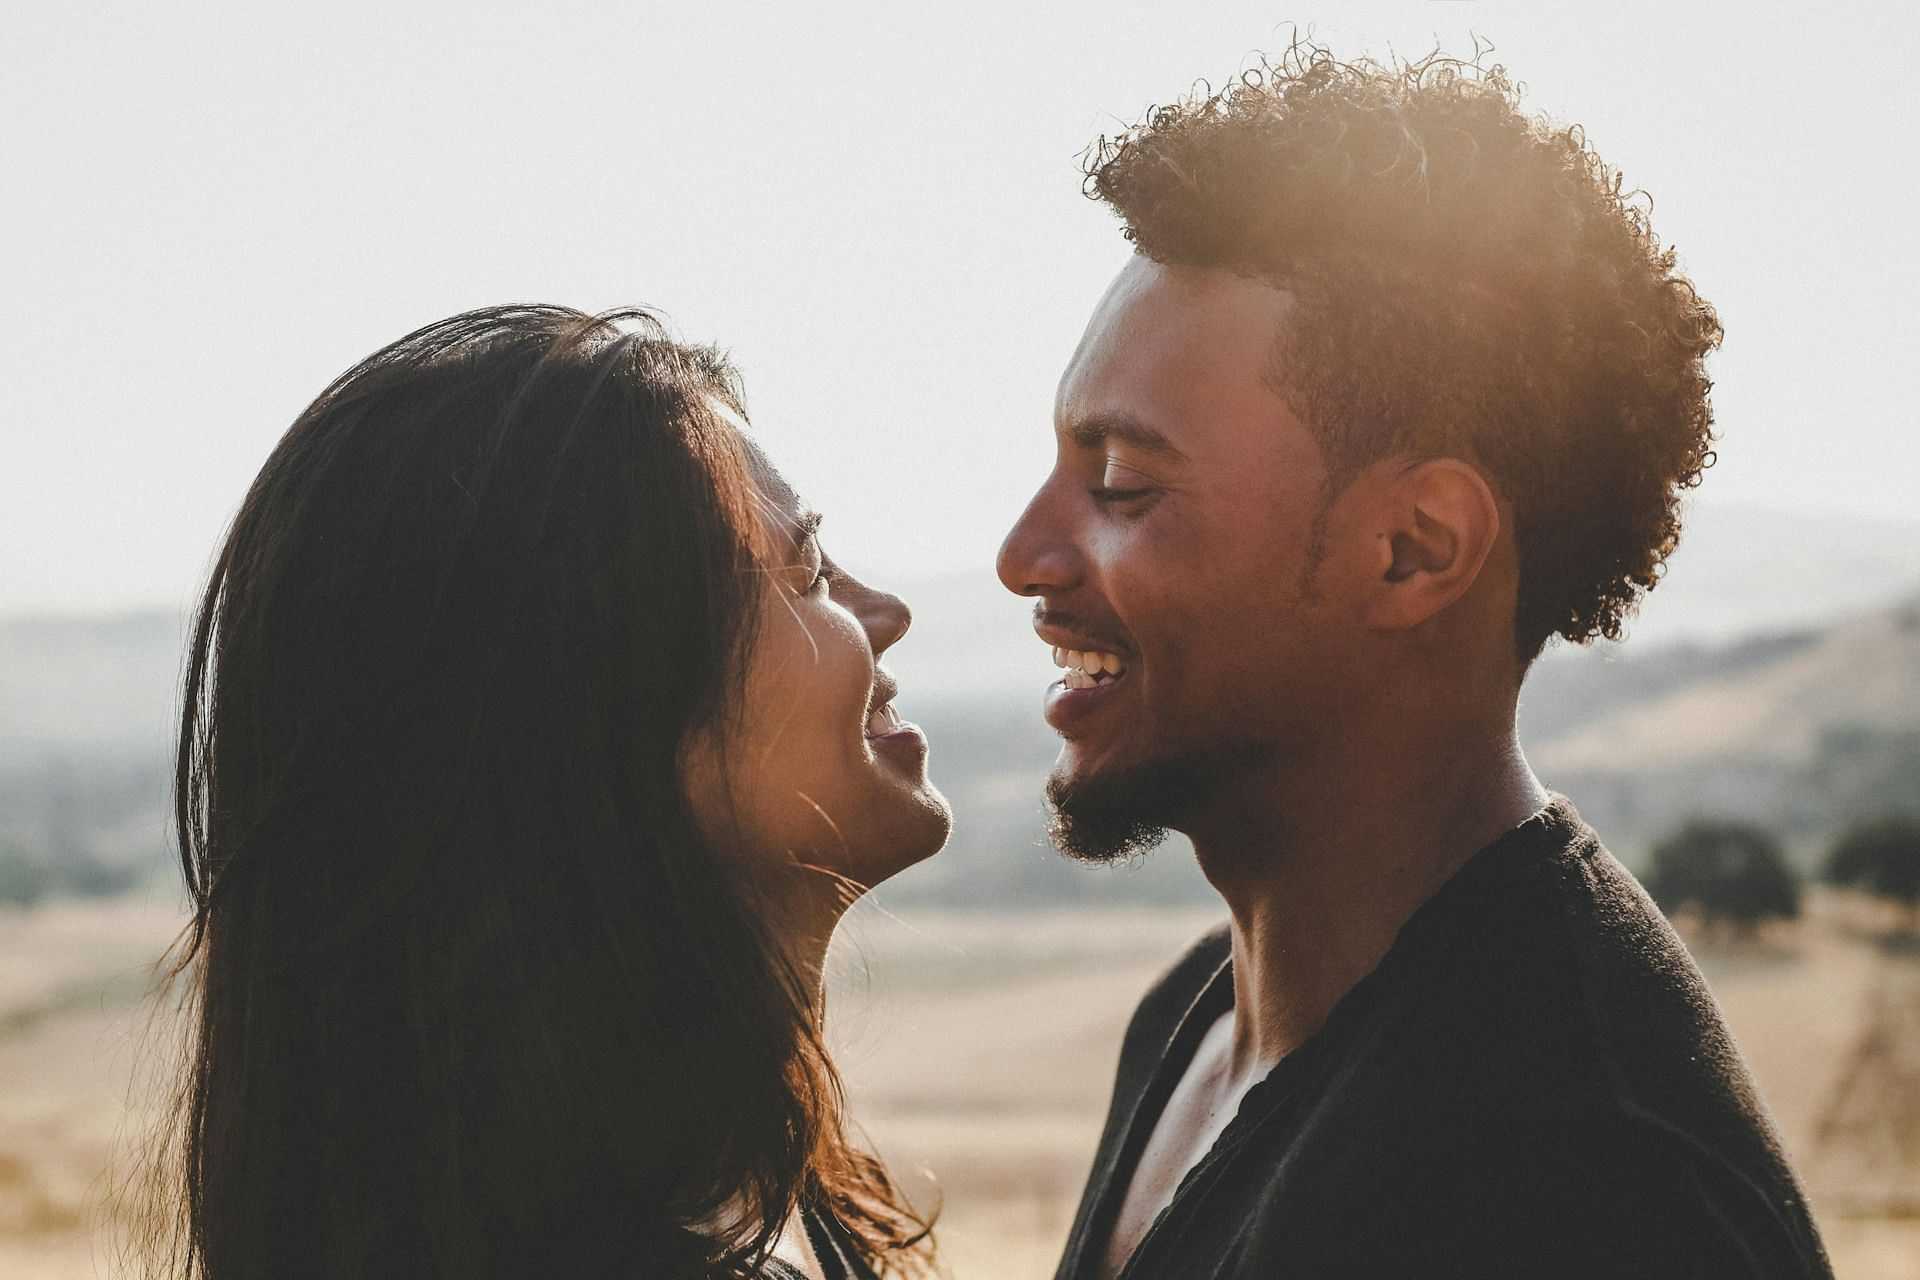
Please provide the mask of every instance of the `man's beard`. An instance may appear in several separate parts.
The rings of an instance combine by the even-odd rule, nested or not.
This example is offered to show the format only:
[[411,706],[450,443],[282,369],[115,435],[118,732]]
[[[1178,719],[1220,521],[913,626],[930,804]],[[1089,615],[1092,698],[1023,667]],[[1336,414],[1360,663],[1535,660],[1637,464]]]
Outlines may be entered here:
[[1077,861],[1101,865],[1142,857],[1160,844],[1171,829],[1179,828],[1219,781],[1225,764],[1215,753],[1192,753],[1083,779],[1068,779],[1057,773],[1048,778],[1045,789],[1049,840],[1061,853]]

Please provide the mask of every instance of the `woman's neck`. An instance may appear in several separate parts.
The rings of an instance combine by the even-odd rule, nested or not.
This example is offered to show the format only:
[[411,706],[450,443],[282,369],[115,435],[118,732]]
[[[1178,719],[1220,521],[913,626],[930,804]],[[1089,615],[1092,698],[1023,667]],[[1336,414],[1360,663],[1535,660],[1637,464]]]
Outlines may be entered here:
[[864,890],[848,881],[811,866],[797,865],[784,885],[768,901],[767,917],[772,937],[801,985],[802,992],[818,1024],[824,1020],[826,956],[835,930],[848,909]]

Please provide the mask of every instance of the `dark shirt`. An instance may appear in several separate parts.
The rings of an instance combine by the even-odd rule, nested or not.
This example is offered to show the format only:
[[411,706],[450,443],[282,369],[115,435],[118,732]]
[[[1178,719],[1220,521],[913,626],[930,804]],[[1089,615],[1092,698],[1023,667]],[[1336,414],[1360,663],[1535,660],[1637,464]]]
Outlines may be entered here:
[[[1216,1144],[1185,1177],[1122,1273],[1129,1280],[1157,1277],[1831,1277],[1815,1226],[1755,1091],[1699,972],[1662,915],[1563,798],[1479,853],[1406,923],[1385,959],[1338,1003],[1321,1029],[1250,1090]],[[1143,999],[1124,1038],[1113,1101],[1057,1280],[1096,1276],[1142,1148],[1205,1030],[1233,1004],[1228,937],[1224,928],[1201,940]]]

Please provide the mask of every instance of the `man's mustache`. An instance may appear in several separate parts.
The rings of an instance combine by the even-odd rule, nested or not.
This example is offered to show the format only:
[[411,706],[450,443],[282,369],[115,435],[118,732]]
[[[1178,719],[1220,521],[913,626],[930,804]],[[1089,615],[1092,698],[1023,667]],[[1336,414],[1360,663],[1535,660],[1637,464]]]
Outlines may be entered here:
[[1033,613],[1033,623],[1036,628],[1048,627],[1071,632],[1085,639],[1091,647],[1129,657],[1134,652],[1131,643],[1108,624],[1096,623],[1082,615],[1066,610],[1047,607],[1044,603],[1036,603]]

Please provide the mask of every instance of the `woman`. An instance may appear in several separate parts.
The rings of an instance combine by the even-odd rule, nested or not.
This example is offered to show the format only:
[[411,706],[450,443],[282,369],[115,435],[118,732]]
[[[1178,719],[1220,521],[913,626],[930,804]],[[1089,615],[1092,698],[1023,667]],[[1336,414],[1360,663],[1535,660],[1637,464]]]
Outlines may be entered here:
[[925,740],[893,712],[893,679],[874,663],[908,628],[907,608],[827,561],[808,513],[745,435],[737,378],[714,351],[675,344],[648,314],[523,306],[474,311],[422,329],[368,358],[331,385],[284,435],[253,484],[219,555],[193,633],[177,770],[178,842],[197,911],[178,960],[193,995],[192,1044],[148,1231],[155,1271],[188,1277],[779,1276],[913,1272],[925,1262],[928,1232],[878,1163],[845,1136],[838,1082],[821,1040],[821,961],[836,919],[859,892],[940,848],[951,818],[925,773]]

